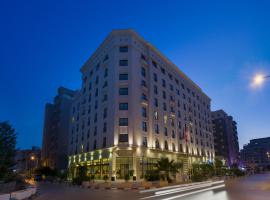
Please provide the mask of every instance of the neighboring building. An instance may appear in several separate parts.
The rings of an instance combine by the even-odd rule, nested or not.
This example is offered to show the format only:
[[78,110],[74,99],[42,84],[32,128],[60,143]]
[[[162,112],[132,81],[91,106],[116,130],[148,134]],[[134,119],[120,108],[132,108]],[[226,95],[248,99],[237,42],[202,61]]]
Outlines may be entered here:
[[14,170],[18,173],[26,173],[39,167],[40,166],[41,156],[41,151],[39,147],[34,147],[33,145],[32,149],[18,150],[16,151],[15,156],[15,163]]
[[237,123],[234,121],[232,116],[230,116],[222,110],[212,111],[212,117],[213,129],[215,148],[215,153],[216,157],[222,160],[224,159],[225,160],[227,165],[230,166],[233,164],[238,164],[239,158],[239,146],[237,128]]
[[73,104],[70,133],[69,163],[71,175],[76,176],[76,168],[78,164],[87,165],[89,174],[94,174],[100,177],[106,175],[122,179],[130,171],[138,179],[143,177],[147,171],[153,169],[157,160],[161,157],[165,156],[176,161],[184,163],[184,173],[193,162],[211,162],[214,157],[214,153],[210,104],[210,98],[175,65],[150,44],[132,30],[116,30],[111,32],[105,40],[81,69],[82,75],[82,87]]
[[42,165],[61,170],[67,169],[68,159],[67,154],[68,156],[68,143],[69,129],[70,119],[71,105],[74,98],[75,93],[76,92],[66,88],[60,87],[57,95],[54,99],[54,104],[47,103],[45,109],[44,125],[43,134],[42,157]]
[[268,138],[262,138],[250,140],[249,144],[245,145],[244,146],[240,153],[241,157],[242,164],[249,169],[253,169],[253,170],[257,168],[264,169],[270,169],[270,137],[266,137]]

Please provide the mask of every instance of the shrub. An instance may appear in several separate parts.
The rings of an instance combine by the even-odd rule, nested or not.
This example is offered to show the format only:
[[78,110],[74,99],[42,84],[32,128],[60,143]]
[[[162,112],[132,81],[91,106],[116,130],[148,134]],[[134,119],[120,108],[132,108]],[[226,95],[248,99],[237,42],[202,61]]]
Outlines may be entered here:
[[195,173],[191,176],[191,180],[194,182],[200,182],[205,180],[206,178],[206,177],[202,175],[204,174],[199,173]]
[[126,182],[127,181],[131,179],[130,178],[129,174],[125,174],[124,178]]
[[91,174],[90,179],[90,181],[94,181],[95,179],[95,175]]
[[103,178],[103,179],[106,183],[109,178],[108,175],[104,175]]
[[160,176],[158,171],[152,170],[148,170],[150,171],[147,171],[144,178],[148,181],[155,181],[160,180]]

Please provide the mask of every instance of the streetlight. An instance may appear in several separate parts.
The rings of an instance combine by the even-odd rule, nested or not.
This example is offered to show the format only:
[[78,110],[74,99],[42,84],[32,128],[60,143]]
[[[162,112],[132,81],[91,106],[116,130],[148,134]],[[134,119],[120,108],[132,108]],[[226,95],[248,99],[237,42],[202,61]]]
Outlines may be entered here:
[[257,87],[262,86],[264,82],[267,78],[270,78],[270,75],[258,74],[256,75],[255,75],[252,81],[252,86]]

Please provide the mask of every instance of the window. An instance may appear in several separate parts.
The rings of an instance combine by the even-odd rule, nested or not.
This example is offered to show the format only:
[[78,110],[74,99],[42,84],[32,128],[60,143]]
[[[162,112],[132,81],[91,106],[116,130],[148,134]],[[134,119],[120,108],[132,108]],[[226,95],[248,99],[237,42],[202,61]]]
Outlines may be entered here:
[[103,100],[103,102],[107,101],[108,97],[108,95],[106,94],[104,94],[102,102]]
[[96,99],[95,104],[95,109],[99,108],[98,107],[98,101]]
[[164,124],[167,124],[168,119],[167,115],[164,115]]
[[145,107],[142,107],[142,116],[146,118],[147,116],[147,112]]
[[164,75],[165,73],[165,69],[161,67],[161,71]]
[[156,111],[154,111],[154,120],[158,120],[158,112]]
[[96,88],[95,93],[95,97],[99,96],[98,95],[98,88]]
[[164,101],[163,106],[163,110],[166,111],[167,109],[166,103]]
[[154,85],[154,93],[157,94],[158,94],[158,89],[156,85]]
[[173,119],[171,119],[171,126],[174,127],[175,125],[175,120]]
[[103,127],[103,133],[106,133],[107,131],[107,124],[108,123],[104,122]]
[[119,110],[128,110],[128,103],[119,103]]
[[95,80],[95,81],[96,86],[99,82],[99,77],[97,76]]
[[172,143],[172,149],[175,153],[176,150],[175,145],[176,144]]
[[166,92],[164,90],[163,93],[162,91],[163,99],[166,99]]
[[181,86],[184,91],[185,87],[183,83],[181,83]]
[[155,146],[158,150],[160,147],[159,140],[157,138],[155,141]]
[[94,120],[95,124],[97,121],[97,113],[95,113]]
[[119,80],[128,80],[128,74],[119,74]]
[[166,87],[166,82],[163,78],[162,80],[162,86],[165,87]]
[[128,60],[119,60],[119,66],[128,66]]
[[104,88],[108,86],[108,82],[106,80],[103,85],[103,89]]
[[143,146],[146,147],[147,147],[147,137],[143,137]]
[[128,118],[119,118],[119,126],[128,126]]
[[128,88],[119,88],[119,95],[128,95]]
[[175,132],[176,131],[172,130],[172,138],[175,138]]
[[164,127],[164,135],[167,136],[168,136],[168,132],[167,127]]
[[143,93],[142,92],[141,99],[147,101],[147,98],[145,94]]
[[107,61],[109,58],[108,54],[107,53],[103,60],[103,62]]
[[155,133],[158,134],[159,134],[159,128],[158,124],[155,124],[154,129],[155,129]]
[[128,46],[120,46],[119,48],[119,52],[123,53],[128,52]]
[[146,58],[142,53],[141,55],[141,59],[145,60],[146,62]]
[[119,134],[119,141],[120,143],[124,143],[128,142],[128,134]]
[[108,68],[106,68],[104,72],[104,77],[107,77],[108,75]]
[[103,148],[107,147],[106,146],[106,137],[103,137]]
[[179,144],[179,152],[183,152],[183,148],[182,144]]
[[156,62],[152,60],[152,63],[155,68],[157,68],[157,63]]
[[146,76],[146,72],[144,67],[141,67],[141,74],[144,78]]
[[173,91],[174,89],[172,84],[170,84],[170,90]]
[[157,78],[157,74],[156,73],[152,74],[154,75],[154,80],[156,83],[158,79]]
[[146,85],[146,81],[145,80],[141,80],[141,85],[145,87],[148,87]]
[[165,150],[168,150],[168,142],[165,140],[164,146]]
[[103,115],[104,120],[106,117],[107,119],[107,108],[104,108]]
[[146,122],[142,122],[142,130],[145,132],[147,132],[147,126]]
[[156,98],[154,98],[154,103],[155,107],[158,107],[158,99]]
[[96,66],[96,71],[98,71],[100,67],[100,66],[99,62]]

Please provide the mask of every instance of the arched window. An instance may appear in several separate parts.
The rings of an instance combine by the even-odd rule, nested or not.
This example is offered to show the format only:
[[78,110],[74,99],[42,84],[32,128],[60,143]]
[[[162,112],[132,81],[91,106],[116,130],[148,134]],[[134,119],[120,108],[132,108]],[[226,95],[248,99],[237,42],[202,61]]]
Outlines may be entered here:
[[172,150],[175,152],[176,151],[175,146],[174,142],[173,144],[172,142]]
[[155,146],[158,150],[160,147],[159,140],[157,138],[155,141]]
[[168,150],[168,143],[165,139],[165,150]]

